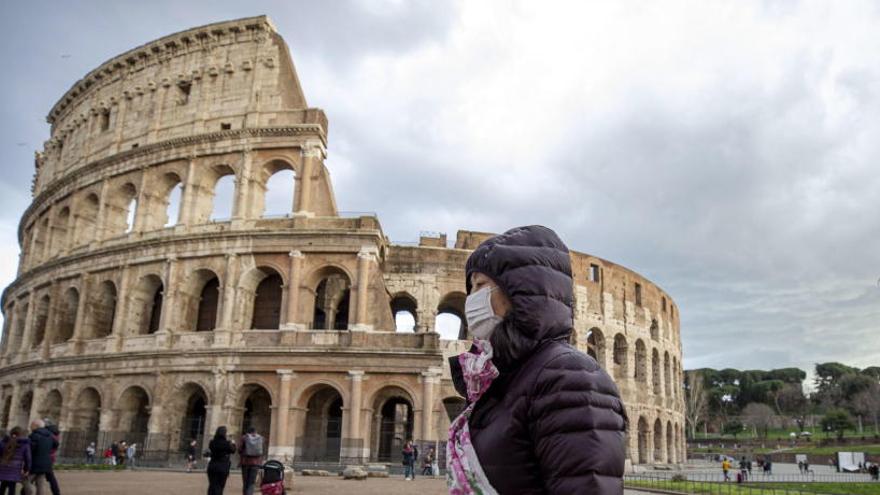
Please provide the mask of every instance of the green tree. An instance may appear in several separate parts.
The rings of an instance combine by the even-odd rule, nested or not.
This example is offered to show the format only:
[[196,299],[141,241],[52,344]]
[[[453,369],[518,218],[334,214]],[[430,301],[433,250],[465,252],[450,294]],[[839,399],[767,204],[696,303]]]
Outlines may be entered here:
[[732,435],[736,439],[738,435],[742,433],[744,426],[740,421],[736,420],[730,420],[724,424],[722,429],[722,433],[728,435]]
[[855,428],[852,419],[847,411],[842,409],[832,409],[827,412],[820,422],[822,429],[827,432],[834,431],[838,439],[842,439],[844,434],[845,430]]

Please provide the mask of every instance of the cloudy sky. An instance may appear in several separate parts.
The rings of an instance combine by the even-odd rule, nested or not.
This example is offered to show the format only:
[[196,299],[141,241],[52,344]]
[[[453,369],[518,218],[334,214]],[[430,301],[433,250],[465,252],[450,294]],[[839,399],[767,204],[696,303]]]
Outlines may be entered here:
[[324,108],[330,118],[329,166],[340,210],[378,212],[386,233],[398,242],[416,240],[420,231],[503,230],[520,224],[539,223],[553,227],[572,247],[631,267],[666,289],[680,305],[686,367],[768,368],[837,360],[861,367],[880,364],[880,30],[880,7],[874,2],[545,2],[335,1],[331,2],[33,1],[1,4],[0,24],[6,40],[0,47],[4,75],[0,80],[0,285],[15,277],[18,249],[15,232],[20,215],[29,203],[34,152],[48,136],[47,111],[72,83],[106,59],[157,37],[205,23],[266,13],[289,44],[309,105]]

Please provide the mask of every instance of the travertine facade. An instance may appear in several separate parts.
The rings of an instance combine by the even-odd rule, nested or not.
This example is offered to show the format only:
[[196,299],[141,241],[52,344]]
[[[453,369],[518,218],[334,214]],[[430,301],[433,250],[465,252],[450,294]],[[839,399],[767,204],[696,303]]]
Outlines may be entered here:
[[[63,455],[79,456],[87,441],[129,440],[140,443],[148,461],[162,462],[191,438],[227,424],[234,433],[252,424],[267,437],[269,454],[299,462],[397,460],[402,439],[442,443],[450,417],[463,405],[451,386],[444,358],[467,347],[467,341],[441,341],[433,326],[438,313],[462,315],[465,296],[462,270],[467,255],[487,234],[459,232],[453,249],[441,238],[424,237],[418,246],[394,245],[386,238],[376,217],[339,215],[324,160],[327,132],[326,114],[307,105],[285,44],[266,17],[255,17],[200,27],[159,39],[107,61],[73,86],[50,111],[51,137],[37,157],[33,201],[21,219],[19,235],[22,251],[18,278],[3,292],[2,307],[5,316],[0,375],[0,426],[24,425],[29,418],[47,416],[59,422],[64,433]],[[630,454],[634,462],[676,462],[684,458],[680,339],[677,308],[663,291],[634,272],[595,257],[573,253],[577,304],[575,345],[594,356],[618,379],[631,415]],[[283,170],[293,170],[295,183],[288,216],[263,216],[268,178]],[[235,181],[231,218],[216,218],[215,189],[225,177]],[[414,333],[395,331],[395,313],[409,311],[417,321]],[[181,197],[178,218],[169,218],[169,201],[175,190]]]

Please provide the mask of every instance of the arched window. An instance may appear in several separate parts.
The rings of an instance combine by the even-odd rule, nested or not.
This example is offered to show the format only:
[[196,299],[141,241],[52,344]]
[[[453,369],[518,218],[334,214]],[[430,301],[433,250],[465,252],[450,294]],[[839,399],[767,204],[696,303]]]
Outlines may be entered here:
[[200,295],[197,316],[196,331],[208,331],[213,330],[216,326],[217,314],[219,299],[219,281],[217,277],[213,277],[204,284]]
[[235,171],[227,165],[220,165],[211,169],[206,182],[201,190],[210,191],[210,194],[200,193],[195,200],[196,210],[193,219],[195,223],[203,223],[209,221],[226,221],[232,218],[236,189],[236,178]]
[[114,323],[117,300],[117,293],[115,285],[112,281],[106,280],[100,284],[92,295],[86,295],[92,299],[89,305],[90,311],[86,312],[85,330],[84,334],[87,339],[101,338],[109,336],[112,332]]
[[48,295],[44,295],[37,304],[35,316],[32,343],[33,347],[38,347],[46,337],[46,333],[48,320],[48,315],[50,303],[50,298]]
[[287,169],[281,169],[273,174],[266,182],[265,205],[262,216],[265,217],[277,217],[286,216],[292,213],[294,193],[295,176],[293,170]]
[[131,321],[137,325],[136,329],[136,333],[142,335],[151,334],[157,332],[160,324],[163,302],[163,294],[164,286],[161,280],[158,276],[150,274],[145,276],[140,279],[133,293],[132,308],[132,316]]
[[637,382],[647,382],[647,350],[644,342],[640,339],[636,340],[635,369],[634,376]]
[[174,226],[178,224],[180,217],[180,213],[183,190],[183,187],[181,183],[177,183],[171,190],[168,196],[165,213],[166,215],[166,221],[164,225],[166,227]]
[[455,340],[463,340],[468,338],[467,325],[464,310],[466,295],[462,292],[453,292],[445,295],[441,300],[437,309],[437,315],[435,321],[435,329],[440,335],[442,339]]
[[76,216],[76,221],[73,244],[76,246],[87,244],[98,237],[97,228],[97,221],[100,201],[97,195],[93,193],[87,196],[79,203],[79,207]]
[[402,293],[395,296],[391,302],[391,310],[395,320],[397,332],[407,332],[405,333],[415,332],[417,322],[416,318],[417,312],[417,302],[413,297],[406,293]]
[[343,330],[348,328],[350,305],[350,293],[351,283],[346,274],[339,271],[328,271],[327,275],[321,279],[315,290],[315,300],[312,329]]
[[600,329],[594,327],[589,330],[587,338],[588,354],[592,356],[597,361],[600,366],[605,367],[605,349],[606,345],[604,336]]
[[70,215],[70,211],[68,207],[64,207],[58,214],[53,226],[51,238],[52,246],[50,250],[52,255],[58,255],[67,248],[67,244],[69,231]]
[[280,317],[282,297],[283,291],[282,287],[283,283],[281,276],[277,273],[270,269],[263,269],[266,273],[265,277],[258,284],[254,295],[253,314],[251,324],[251,329],[278,329],[280,326]]
[[661,394],[661,378],[660,359],[659,354],[656,348],[652,350],[651,366],[652,372],[652,380],[653,392],[656,396]]
[[628,364],[627,360],[628,352],[628,345],[625,337],[621,334],[616,334],[614,340],[613,360],[615,377],[620,378],[625,377]]

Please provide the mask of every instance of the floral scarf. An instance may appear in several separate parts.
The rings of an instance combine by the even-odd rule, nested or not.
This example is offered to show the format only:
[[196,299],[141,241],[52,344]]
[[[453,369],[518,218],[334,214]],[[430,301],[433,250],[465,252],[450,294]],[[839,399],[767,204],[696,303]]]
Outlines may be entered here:
[[466,352],[458,356],[467,390],[469,404],[449,427],[447,450],[447,484],[450,495],[498,495],[489,482],[481,466],[471,441],[468,422],[477,401],[486,391],[499,373],[492,361],[493,352],[491,344],[487,341],[475,339],[473,344],[479,353]]

